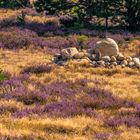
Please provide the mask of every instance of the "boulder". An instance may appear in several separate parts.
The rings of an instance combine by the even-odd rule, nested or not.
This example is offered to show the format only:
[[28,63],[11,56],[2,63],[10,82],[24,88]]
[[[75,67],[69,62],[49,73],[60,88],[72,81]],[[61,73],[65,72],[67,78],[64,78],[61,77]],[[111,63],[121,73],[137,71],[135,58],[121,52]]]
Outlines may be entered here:
[[62,59],[62,58],[61,54],[57,53],[56,53],[52,59],[53,62],[56,63]]
[[96,59],[96,54],[90,54],[86,56],[92,61],[95,61]]
[[66,63],[66,61],[61,61],[63,60],[59,61],[58,60],[57,65],[62,66],[64,66]]
[[111,64],[109,63],[111,62],[106,62],[105,65],[105,67],[109,68]]
[[61,55],[63,60],[67,59],[71,59],[74,55],[79,53],[77,49],[73,47],[69,48],[63,49],[61,51]]
[[95,48],[91,48],[86,51],[91,54],[95,54]]
[[111,62],[111,66],[112,65],[116,67],[117,66],[117,62]]
[[121,60],[121,65],[123,65],[127,66],[128,64],[127,60],[123,60],[122,62]]
[[128,62],[131,62],[132,61],[132,57],[128,56],[127,59]]
[[114,68],[116,67],[112,64],[111,63],[110,68]]
[[113,39],[110,38],[106,38],[102,40],[97,42],[96,45],[95,52],[100,52],[101,54],[101,56],[111,56],[109,57],[113,56],[117,56],[119,53],[119,48],[117,44]]
[[135,65],[135,63],[133,62],[129,62],[128,65],[130,68],[134,67]]
[[112,59],[108,56],[104,56],[100,59],[106,62],[110,62],[111,60]]
[[95,61],[92,62],[94,68],[95,67],[97,66],[97,62]]
[[121,68],[125,68],[126,65],[122,64],[121,67]]
[[117,56],[117,60],[119,61],[123,61],[125,58],[123,54],[121,53],[120,52]]
[[111,62],[116,62],[117,60],[115,56],[111,56]]
[[133,58],[133,62],[134,62],[137,68],[140,68],[140,59],[138,58]]
[[98,66],[105,67],[105,62],[102,60],[98,61],[97,62]]

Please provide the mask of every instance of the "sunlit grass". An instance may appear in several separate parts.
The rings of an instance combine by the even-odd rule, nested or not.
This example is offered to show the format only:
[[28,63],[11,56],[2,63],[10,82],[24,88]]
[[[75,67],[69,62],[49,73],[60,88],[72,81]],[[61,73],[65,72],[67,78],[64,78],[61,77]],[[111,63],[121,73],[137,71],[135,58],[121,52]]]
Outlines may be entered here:
[[[140,70],[136,69],[126,68],[115,68],[111,69],[105,68],[94,68],[86,61],[79,62],[70,60],[72,61],[67,62],[66,66],[62,67],[52,63],[52,56],[45,51],[41,49],[21,49],[17,51],[10,50],[4,49],[6,50],[0,49],[0,67],[2,70],[0,73],[0,82],[6,80],[6,76],[3,71],[7,71],[13,76],[17,76],[22,75],[23,70],[28,69],[40,64],[51,64],[52,70],[48,72],[44,71],[39,73],[30,71],[30,69],[27,73],[31,82],[27,86],[28,91],[33,91],[37,88],[31,83],[35,82],[43,85],[47,85],[52,83],[55,81],[60,81],[64,83],[68,83],[70,81],[79,81],[76,79],[84,79],[93,80],[96,82],[88,82],[86,86],[90,88],[95,87],[109,91],[114,95],[112,96],[118,97],[123,100],[124,99],[138,103],[140,103]],[[130,128],[125,125],[123,125],[112,128],[104,124],[104,116],[110,117],[117,114],[121,111],[127,111],[131,112],[131,108],[126,108],[112,109],[98,109],[97,112],[102,116],[90,117],[82,115],[72,117],[62,118],[52,118],[42,114],[40,116],[35,114],[31,116],[27,116],[22,118],[17,118],[12,115],[13,111],[19,111],[28,107],[24,102],[16,100],[18,98],[7,99],[9,100],[3,98],[2,94],[0,94],[0,107],[2,106],[4,108],[0,117],[0,138],[6,137],[15,139],[18,138],[21,140],[37,139],[42,140],[91,140],[96,139],[96,135],[102,136],[110,134],[113,136],[109,139],[118,140],[139,140],[140,134],[140,129],[136,127],[130,127]],[[129,41],[127,46],[123,46],[123,43],[120,47],[121,52],[127,56],[139,56],[140,52],[140,39],[135,39],[130,41]],[[21,12],[16,10],[0,10],[0,20],[7,19],[11,17],[15,17]],[[42,16],[37,16],[33,17],[28,14],[27,19],[28,23],[29,22],[45,23],[55,19]],[[30,107],[32,108],[36,105],[32,104],[31,103]],[[134,108],[132,108],[132,113],[134,113]]]

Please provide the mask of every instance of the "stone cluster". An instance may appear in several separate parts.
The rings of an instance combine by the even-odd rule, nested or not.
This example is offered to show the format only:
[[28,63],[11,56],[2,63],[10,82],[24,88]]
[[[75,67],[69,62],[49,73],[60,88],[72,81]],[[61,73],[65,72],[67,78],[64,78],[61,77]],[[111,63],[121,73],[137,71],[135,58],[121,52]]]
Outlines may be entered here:
[[119,66],[123,67],[122,68],[126,67],[135,68],[140,68],[140,59],[135,57],[134,58],[130,57],[131,56],[126,57],[121,53],[119,52],[119,48],[117,44],[114,40],[110,38],[107,38],[97,42],[96,46],[97,47],[93,49],[83,50],[78,51],[77,49],[73,47],[64,49],[61,50],[60,54],[56,54],[53,58],[53,61],[57,64],[63,66],[69,60],[75,60],[81,62],[81,61],[85,61],[89,62],[91,66],[96,67],[100,67],[113,68]]

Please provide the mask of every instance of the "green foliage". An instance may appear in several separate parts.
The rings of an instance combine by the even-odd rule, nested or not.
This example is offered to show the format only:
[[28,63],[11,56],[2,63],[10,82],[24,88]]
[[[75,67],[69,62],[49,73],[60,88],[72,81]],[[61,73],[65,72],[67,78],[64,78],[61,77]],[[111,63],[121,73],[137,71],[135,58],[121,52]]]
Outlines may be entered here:
[[6,79],[7,79],[7,78],[1,69],[0,70],[0,81],[2,81]]
[[78,45],[80,48],[80,50],[85,49],[85,45],[86,46],[84,43],[88,41],[88,37],[86,35],[82,35],[77,37]]
[[125,0],[125,5],[126,13],[125,11],[124,16],[126,23],[128,23],[129,28],[133,29],[137,29],[135,28],[140,26],[140,0]]
[[[69,24],[75,27],[76,28],[83,28],[84,26],[89,24],[91,20],[96,20],[100,21],[100,19],[104,19],[104,25],[105,25],[107,29],[109,25],[114,25],[112,24],[121,25],[126,25],[130,27],[130,28],[134,28],[139,27],[140,23],[140,0],[37,0],[34,4],[35,7],[38,12],[45,12],[46,14],[57,15],[71,15],[69,16],[76,18],[73,20],[68,18],[64,20],[62,18],[62,23],[63,21],[64,25],[69,27]],[[7,0],[9,4],[13,1],[18,1],[16,0]],[[71,24],[67,22],[69,22],[69,19],[72,23]],[[17,0],[20,1],[25,1],[23,0]]]
[[22,11],[20,15],[18,16],[17,17],[17,23],[20,25],[24,25],[25,23],[26,14]]
[[79,5],[73,7],[67,11],[69,14],[77,18],[78,22],[81,23],[85,22],[86,16],[87,15],[85,11],[82,7],[83,6]]
[[0,7],[7,8],[17,8],[27,6],[29,2],[28,0],[0,0]]
[[36,7],[37,11],[41,12],[44,11],[48,14],[57,14],[64,11],[65,10],[71,7],[68,6],[71,6],[70,3],[65,0],[39,0],[35,2],[34,5]]

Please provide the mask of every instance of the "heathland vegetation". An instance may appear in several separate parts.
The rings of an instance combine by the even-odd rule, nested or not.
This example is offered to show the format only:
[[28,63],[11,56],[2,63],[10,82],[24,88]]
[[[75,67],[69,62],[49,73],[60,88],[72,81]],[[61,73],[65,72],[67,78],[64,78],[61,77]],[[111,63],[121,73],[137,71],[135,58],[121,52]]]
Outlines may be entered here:
[[54,55],[58,56],[62,49],[74,47],[80,52],[88,51],[96,48],[96,42],[101,40],[105,36],[113,39],[117,42],[120,51],[126,59],[128,56],[140,58],[140,33],[139,29],[140,21],[140,2],[137,0],[78,0],[74,1],[54,0],[40,0],[31,5],[30,1],[22,0],[1,0],[0,3],[0,89],[0,140],[90,140],[139,140],[140,136],[140,69],[137,67],[93,67],[88,61],[77,61],[77,59],[68,59],[65,64],[60,66],[52,60]]

